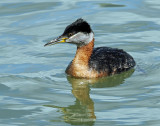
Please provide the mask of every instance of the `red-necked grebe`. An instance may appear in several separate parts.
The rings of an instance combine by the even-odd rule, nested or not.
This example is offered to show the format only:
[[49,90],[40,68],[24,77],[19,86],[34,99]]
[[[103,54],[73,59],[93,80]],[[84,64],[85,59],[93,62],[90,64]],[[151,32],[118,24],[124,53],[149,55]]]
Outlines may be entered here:
[[66,73],[69,75],[80,78],[94,78],[112,75],[114,74],[123,72],[128,70],[134,67],[136,63],[135,62],[131,55],[130,55],[121,49],[105,47],[102,47],[94,48],[94,34],[90,26],[87,22],[80,18],[81,19],[78,19],[74,22],[66,27],[63,34],[57,38],[46,44],[44,45],[46,46],[55,44],[60,43],[71,43],[77,45],[77,49],[76,54],[74,58],[71,62],[66,69]]

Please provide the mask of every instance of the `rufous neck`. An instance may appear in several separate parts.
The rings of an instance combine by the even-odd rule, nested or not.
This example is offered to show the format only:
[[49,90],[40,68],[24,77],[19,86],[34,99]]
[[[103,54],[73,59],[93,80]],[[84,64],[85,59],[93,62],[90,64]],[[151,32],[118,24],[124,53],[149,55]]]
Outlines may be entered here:
[[93,51],[94,45],[94,37],[93,40],[86,45],[79,47],[77,47],[77,49],[75,57],[73,61],[74,61],[80,64],[86,64],[87,63],[88,65],[88,62]]

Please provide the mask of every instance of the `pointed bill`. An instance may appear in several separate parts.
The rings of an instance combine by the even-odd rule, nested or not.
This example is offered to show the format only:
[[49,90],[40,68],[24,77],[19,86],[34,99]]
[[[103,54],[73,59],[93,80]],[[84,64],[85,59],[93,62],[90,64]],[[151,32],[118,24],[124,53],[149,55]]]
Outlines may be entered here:
[[61,37],[55,38],[57,39],[52,40],[44,45],[45,46],[49,46],[60,43],[65,43],[68,38],[60,36]]

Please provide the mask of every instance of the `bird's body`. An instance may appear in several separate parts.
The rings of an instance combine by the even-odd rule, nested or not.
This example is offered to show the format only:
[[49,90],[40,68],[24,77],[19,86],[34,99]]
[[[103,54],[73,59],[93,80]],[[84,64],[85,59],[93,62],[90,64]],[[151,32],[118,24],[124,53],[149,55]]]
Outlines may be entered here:
[[[108,47],[102,47],[94,48],[94,35],[88,23],[82,19],[79,19],[67,27],[62,35],[53,41],[50,42],[45,45],[55,44],[56,40],[56,43],[65,42],[72,43],[77,45],[77,49],[76,54],[74,58],[68,66],[65,72],[69,75],[80,78],[95,78],[112,75],[126,71],[134,67],[135,66],[135,62],[133,58],[127,53],[121,49],[112,48]],[[61,37],[61,41],[57,41],[60,39]]]
[[105,47],[99,47],[94,49],[89,62],[89,67],[96,70],[97,71],[101,73],[102,72],[108,73],[106,74],[108,75],[112,75],[117,73],[121,73],[121,72],[129,70],[129,69],[134,67],[135,65],[135,63],[132,57],[127,53],[121,49]]
[[75,57],[68,66],[66,70],[66,73],[73,76],[83,78],[94,78],[112,75],[114,74],[123,72],[128,70],[134,67],[135,63],[133,59],[129,54],[124,51],[120,49],[105,47],[103,47],[93,48],[94,44],[94,41],[91,41],[88,45],[78,48],[76,53]]

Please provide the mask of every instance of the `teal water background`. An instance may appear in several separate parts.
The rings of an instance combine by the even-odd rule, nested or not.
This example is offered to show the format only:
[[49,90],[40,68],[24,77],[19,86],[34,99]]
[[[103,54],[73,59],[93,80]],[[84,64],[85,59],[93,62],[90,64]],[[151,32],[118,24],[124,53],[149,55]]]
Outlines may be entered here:
[[[64,126],[75,125],[98,126],[159,126],[160,124],[160,45],[160,0],[154,0],[80,0],[29,0],[25,1],[19,0],[9,1],[11,0],[1,0],[0,3],[0,125],[5,126]],[[74,56],[76,49],[75,45],[63,44],[56,45],[49,47],[44,47],[44,44],[51,39],[55,38],[61,34],[66,26],[81,17],[90,23],[95,35],[95,47],[106,46],[123,49],[133,56],[137,64],[135,71],[131,71],[111,77],[94,80],[77,79],[68,77],[65,73],[65,69]]]

